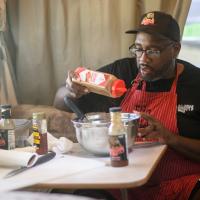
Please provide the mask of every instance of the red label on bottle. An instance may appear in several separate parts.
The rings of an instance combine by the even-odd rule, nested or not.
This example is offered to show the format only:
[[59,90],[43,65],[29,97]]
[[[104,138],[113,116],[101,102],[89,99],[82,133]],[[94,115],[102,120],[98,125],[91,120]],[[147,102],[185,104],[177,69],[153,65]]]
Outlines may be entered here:
[[109,136],[110,152],[110,156],[112,161],[123,161],[129,159],[127,158],[127,154],[126,141],[125,134],[121,135],[111,135]]
[[93,71],[86,69],[82,67],[80,67],[76,69],[75,72],[80,79],[82,81],[90,83],[94,85],[101,86],[106,86],[106,83],[109,78],[109,74],[106,74],[101,72]]

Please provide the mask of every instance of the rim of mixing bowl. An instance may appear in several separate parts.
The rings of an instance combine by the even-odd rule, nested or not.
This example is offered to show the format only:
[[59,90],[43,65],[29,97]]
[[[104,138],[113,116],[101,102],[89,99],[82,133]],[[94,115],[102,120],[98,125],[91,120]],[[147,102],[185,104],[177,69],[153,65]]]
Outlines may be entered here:
[[[100,112],[96,113],[88,113],[86,114],[87,118],[90,121],[85,121],[79,118],[77,118],[77,117],[71,120],[73,123],[86,124],[105,124],[110,123],[110,113]],[[140,117],[140,115],[133,113],[124,113],[124,111],[121,115],[123,120],[127,120],[129,121],[134,120],[138,120]]]

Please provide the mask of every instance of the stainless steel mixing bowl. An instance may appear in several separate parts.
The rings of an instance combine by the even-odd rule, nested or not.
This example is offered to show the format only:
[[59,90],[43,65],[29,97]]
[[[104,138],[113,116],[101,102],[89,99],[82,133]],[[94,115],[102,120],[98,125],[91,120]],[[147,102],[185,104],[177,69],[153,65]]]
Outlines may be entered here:
[[[108,113],[96,113],[94,114],[86,114],[87,118],[90,121],[82,121],[76,118],[77,119],[72,120],[74,127],[75,127],[76,135],[78,141],[83,148],[93,154],[101,156],[105,156],[109,155],[108,131],[108,130],[110,123],[110,114]],[[128,147],[130,151],[131,150],[134,142],[134,136],[135,138],[137,132],[139,115],[132,113],[122,113],[122,118],[127,134]]]

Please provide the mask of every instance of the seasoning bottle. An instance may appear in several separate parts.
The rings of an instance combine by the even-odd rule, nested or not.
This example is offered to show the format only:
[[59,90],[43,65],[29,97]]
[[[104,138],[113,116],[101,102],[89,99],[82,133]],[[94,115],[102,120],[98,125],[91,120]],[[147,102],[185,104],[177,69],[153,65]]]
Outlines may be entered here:
[[32,121],[33,139],[33,144],[36,148],[36,153],[40,154],[38,155],[46,154],[48,151],[47,134],[47,121],[44,112],[36,112],[38,113],[33,113],[32,117]]
[[123,80],[119,79],[113,75],[112,74],[95,71],[87,69],[83,67],[78,67],[75,71],[77,78],[73,78],[73,80],[72,81],[84,86],[88,88],[90,92],[92,92],[106,96],[112,97],[113,98],[117,98],[123,95],[127,90],[125,84],[125,83]]
[[111,166],[116,167],[120,167],[129,165],[128,164],[128,159],[127,140],[127,135],[121,117],[121,108],[119,107],[113,107],[109,109],[111,118],[111,123],[109,127],[109,140],[110,150]]
[[0,149],[3,149],[10,150],[15,148],[15,125],[14,121],[11,117],[11,105],[1,105],[0,108],[1,112],[0,129]]

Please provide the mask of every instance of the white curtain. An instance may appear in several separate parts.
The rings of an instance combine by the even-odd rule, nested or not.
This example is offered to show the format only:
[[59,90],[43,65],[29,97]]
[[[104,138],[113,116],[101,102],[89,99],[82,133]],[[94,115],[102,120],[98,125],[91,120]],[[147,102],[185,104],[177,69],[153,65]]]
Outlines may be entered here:
[[138,22],[141,14],[149,10],[164,10],[171,13],[180,13],[179,5],[188,1],[184,0],[182,1],[174,0],[172,1],[164,0],[87,0],[7,0],[8,12],[8,17],[10,32],[8,42],[12,48],[10,48],[17,79],[18,91],[20,98],[20,103],[39,104],[52,104],[55,93],[58,87],[65,83],[67,71],[81,65],[94,69],[120,58],[129,56],[128,47],[133,42],[134,36],[125,34],[125,31],[134,28]]
[[134,37],[124,34],[126,30],[134,27],[138,16],[140,16],[140,10],[137,6],[140,1],[132,0],[40,0],[8,0],[8,7],[9,23],[16,49],[16,71],[20,97],[20,103],[45,104],[51,104],[57,88],[65,82],[67,71],[80,65],[84,65],[91,68],[96,68],[114,60],[128,55],[128,47],[131,43]]
[[158,10],[163,11],[172,15],[178,22],[180,27],[181,33],[183,33],[183,31],[186,20],[189,10],[192,0],[144,0],[145,4],[145,12],[147,12],[153,10]]
[[5,37],[6,25],[6,1],[4,0],[0,0],[0,104],[10,104],[15,105],[17,104],[16,85],[15,75],[14,73],[12,64],[9,52],[7,46],[7,42],[6,44],[4,35]]

